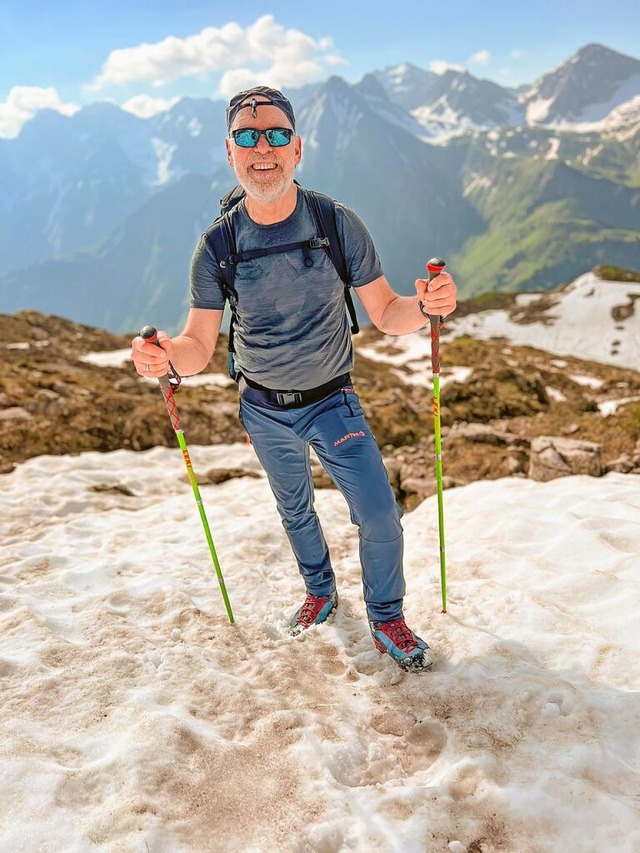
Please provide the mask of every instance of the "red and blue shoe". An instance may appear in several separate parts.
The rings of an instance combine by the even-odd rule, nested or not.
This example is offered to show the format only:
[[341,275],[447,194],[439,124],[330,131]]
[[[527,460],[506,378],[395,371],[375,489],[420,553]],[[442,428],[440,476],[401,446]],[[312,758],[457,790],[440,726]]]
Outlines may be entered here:
[[404,671],[421,672],[429,670],[433,662],[429,654],[427,643],[411,631],[406,624],[402,616],[397,619],[385,622],[370,622],[372,636],[377,649],[383,654],[388,654]]
[[326,621],[330,615],[334,612],[338,602],[338,597],[336,591],[329,596],[319,597],[308,593],[302,606],[295,614],[290,622],[289,633],[292,636],[296,636],[313,625],[320,624]]

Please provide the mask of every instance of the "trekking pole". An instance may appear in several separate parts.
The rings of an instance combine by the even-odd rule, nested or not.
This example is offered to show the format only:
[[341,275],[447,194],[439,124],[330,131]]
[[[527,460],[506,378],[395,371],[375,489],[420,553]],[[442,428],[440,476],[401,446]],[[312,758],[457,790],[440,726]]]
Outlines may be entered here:
[[[436,472],[440,558],[441,591],[442,599],[442,612],[447,613],[446,571],[442,470],[441,428],[440,409],[440,356],[439,352],[441,319],[441,315],[430,315],[431,357],[433,381],[434,449]],[[445,269],[446,262],[439,258],[432,258],[427,264],[428,278],[429,282]]]
[[[214,566],[230,624],[234,624],[234,619],[225,584],[207,519],[196,478],[193,470],[187,445],[180,424],[179,417],[175,403],[174,395],[180,385],[181,379],[169,361],[169,373],[158,378],[166,408],[186,465],[188,475],[193,491]],[[160,347],[157,337],[157,330],[151,326],[144,326],[139,334],[143,339]]]

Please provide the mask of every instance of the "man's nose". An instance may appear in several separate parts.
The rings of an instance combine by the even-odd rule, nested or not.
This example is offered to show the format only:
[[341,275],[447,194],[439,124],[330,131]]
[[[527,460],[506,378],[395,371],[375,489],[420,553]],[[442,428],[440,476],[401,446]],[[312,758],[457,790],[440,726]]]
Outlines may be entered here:
[[268,141],[265,134],[263,132],[259,138],[257,143],[255,147],[260,153],[266,153],[271,150],[271,146]]

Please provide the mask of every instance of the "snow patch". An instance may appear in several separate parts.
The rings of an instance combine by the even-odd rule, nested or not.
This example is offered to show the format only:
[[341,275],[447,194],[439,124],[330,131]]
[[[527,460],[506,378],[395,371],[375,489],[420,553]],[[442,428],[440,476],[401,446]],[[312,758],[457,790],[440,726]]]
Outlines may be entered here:
[[440,613],[437,497],[405,515],[406,620],[429,641],[436,661],[429,675],[405,674],[372,646],[362,595],[357,537],[342,496],[334,489],[317,489],[316,504],[336,566],[340,603],[334,621],[292,640],[285,626],[305,594],[267,483],[251,446],[189,447],[195,472],[231,467],[255,474],[200,488],[236,620],[229,625],[179,448],[34,458],[2,477],[3,548],[0,554],[0,780],[10,798],[0,817],[0,849],[68,851],[143,850],[201,853],[218,837],[225,850],[423,850],[426,838],[431,849],[460,853],[494,841],[505,850],[584,850],[586,838],[594,850],[629,852],[638,848],[639,732],[640,635],[637,630],[640,511],[638,476],[566,477],[545,484],[511,477],[445,491],[450,614]]
[[606,417],[615,414],[620,407],[640,400],[639,396],[635,396],[613,400],[605,401],[598,404],[598,408],[602,416]]
[[193,117],[186,126],[188,132],[191,137],[197,137],[201,135],[202,129],[202,123],[195,117]]
[[544,123],[554,102],[553,98],[546,99],[539,97],[529,102],[526,107],[526,119],[527,123],[532,125]]
[[95,352],[86,354],[79,357],[80,361],[102,367],[111,367],[120,368],[131,362],[131,348],[107,351]]
[[151,140],[156,160],[156,176],[155,185],[162,185],[168,182],[171,178],[171,164],[173,156],[177,148],[177,145],[168,143],[160,138],[155,137]]
[[557,160],[560,144],[560,139],[556,137],[549,138],[549,147],[545,155],[545,160]]
[[[553,294],[555,304],[544,312],[545,321],[537,320],[530,323],[515,323],[506,310],[485,311],[458,318],[453,315],[447,319],[447,334],[455,338],[464,335],[470,335],[481,340],[504,337],[513,344],[532,346],[557,355],[563,355],[640,370],[640,312],[635,311],[623,320],[603,325],[602,316],[610,316],[613,310],[629,304],[630,300],[640,298],[640,283],[603,281],[593,273],[586,273],[562,291]],[[548,294],[518,296],[517,304],[535,305],[539,299],[543,310]],[[599,329],[596,338],[593,329]]]

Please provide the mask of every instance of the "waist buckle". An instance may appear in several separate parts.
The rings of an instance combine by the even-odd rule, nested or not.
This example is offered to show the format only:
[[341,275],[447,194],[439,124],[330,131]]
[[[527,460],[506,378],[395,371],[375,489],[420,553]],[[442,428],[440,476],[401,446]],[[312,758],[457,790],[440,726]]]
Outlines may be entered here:
[[303,404],[303,392],[276,392],[275,395],[277,404],[284,407],[299,405]]

